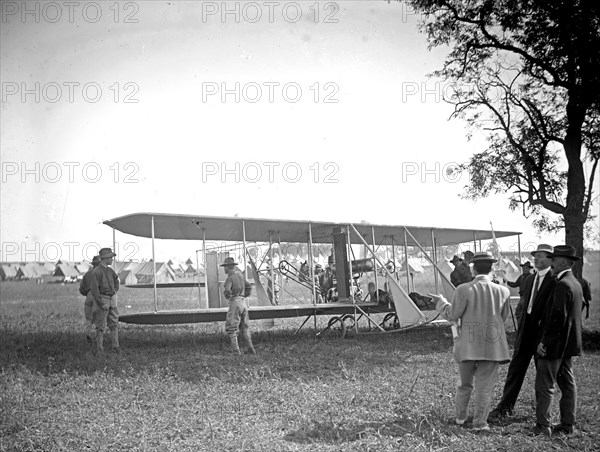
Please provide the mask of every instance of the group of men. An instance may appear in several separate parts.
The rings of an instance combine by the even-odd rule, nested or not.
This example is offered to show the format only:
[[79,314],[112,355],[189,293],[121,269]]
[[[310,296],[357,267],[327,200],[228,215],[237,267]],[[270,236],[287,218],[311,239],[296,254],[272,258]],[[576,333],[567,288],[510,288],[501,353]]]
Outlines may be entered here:
[[[103,342],[105,330],[109,327],[111,342],[111,351],[117,353],[121,352],[118,335],[118,322],[119,316],[116,296],[119,289],[119,278],[115,271],[110,267],[116,254],[109,248],[102,248],[97,256],[93,258],[91,267],[82,279],[79,289],[80,293],[86,297],[84,304],[84,312],[86,323],[88,340],[92,345],[92,351],[96,354],[104,351]],[[226,319],[226,332],[230,339],[232,353],[241,355],[238,339],[240,333],[246,343],[246,352],[256,354],[251,338],[249,327],[248,297],[251,293],[251,285],[246,279],[233,258],[227,257],[221,265],[228,276],[224,284],[224,296],[229,302],[229,307]]]
[[[531,360],[535,360],[536,374],[535,383],[536,423],[532,430],[534,434],[572,433],[576,418],[577,392],[571,357],[581,355],[581,322],[584,297],[582,286],[572,272],[572,267],[579,258],[574,247],[563,245],[554,247],[541,243],[531,254],[534,262],[535,273],[530,272],[530,264],[523,264],[523,277],[514,284],[520,287],[520,300],[517,308],[518,328],[512,359],[510,355],[504,325],[510,306],[510,291],[504,286],[493,282],[490,276],[493,263],[498,262],[488,253],[479,253],[468,258],[473,264],[473,274],[470,281],[458,283],[452,304],[439,295],[432,295],[436,300],[436,307],[448,321],[461,323],[461,331],[454,343],[454,353],[459,369],[459,382],[456,393],[456,424],[463,425],[467,417],[467,410],[472,391],[474,406],[473,427],[474,431],[491,431],[488,422],[511,416]],[[510,362],[501,400],[491,412],[491,394],[497,375],[498,365]],[[560,423],[552,427],[550,409],[556,385],[560,388],[562,394],[560,402]],[[455,278],[461,277],[458,268],[462,263],[455,255]]]
[[[584,298],[582,286],[572,273],[572,267],[579,258],[574,248],[566,245],[556,246],[541,244],[531,253],[534,263],[535,273],[530,273],[529,265],[523,264],[523,278],[519,281],[520,299],[517,309],[518,327],[513,355],[511,360],[504,324],[510,309],[510,293],[507,287],[494,283],[490,277],[493,263],[497,262],[490,253],[466,254],[464,261],[455,256],[455,278],[462,278],[466,281],[457,284],[455,296],[450,304],[442,295],[428,294],[436,300],[436,307],[446,319],[460,325],[461,331],[454,340],[454,354],[458,365],[459,377],[455,398],[456,412],[455,424],[464,425],[467,419],[467,411],[472,392],[474,405],[473,431],[491,431],[487,421],[511,416],[530,362],[534,357],[536,369],[535,389],[536,407],[536,423],[533,429],[534,434],[572,433],[576,418],[577,391],[571,358],[581,354],[581,315]],[[89,329],[88,336],[95,352],[103,351],[103,336],[108,325],[113,351],[119,353],[117,293],[119,286],[118,276],[110,266],[115,255],[110,248],[103,248],[92,262],[93,266],[84,276],[79,289],[86,298],[84,312]],[[222,265],[227,276],[224,286],[224,295],[230,301],[226,321],[226,332],[230,339],[231,351],[237,355],[241,354],[238,337],[245,338],[247,353],[256,354],[250,334],[248,297],[251,293],[251,286],[233,258],[227,257]],[[501,400],[490,413],[492,389],[496,381],[499,364],[510,362]],[[552,427],[550,420],[550,409],[556,385],[560,388],[562,395],[560,402],[560,423]],[[374,283],[368,292],[376,297]],[[465,263],[469,274],[462,267]]]

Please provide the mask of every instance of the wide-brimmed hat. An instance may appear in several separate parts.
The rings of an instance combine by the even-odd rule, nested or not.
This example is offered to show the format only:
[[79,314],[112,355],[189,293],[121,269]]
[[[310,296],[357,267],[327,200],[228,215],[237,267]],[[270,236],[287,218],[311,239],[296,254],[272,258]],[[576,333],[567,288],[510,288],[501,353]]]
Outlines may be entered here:
[[531,252],[530,254],[534,257],[536,253],[541,252],[545,252],[549,254],[552,254],[553,250],[553,248],[551,245],[547,244],[539,244],[536,250]]
[[534,268],[533,267],[529,261],[527,261],[523,264],[520,264],[521,267],[526,267],[530,269]]
[[457,255],[454,255],[452,259],[452,260],[447,261],[450,263],[460,262],[461,261],[461,257],[460,259]]
[[99,255],[95,255],[97,256],[94,256],[91,262],[92,265],[95,265],[100,263],[101,261],[101,259]]
[[564,257],[575,261],[581,259],[576,254],[577,252],[575,248],[571,246],[567,245],[560,245],[556,246],[551,254],[548,256],[552,258],[559,257]]
[[227,257],[224,262],[220,265],[221,267],[238,265],[235,261],[235,259],[231,257]]
[[472,260],[473,263],[484,262],[494,263],[497,262],[497,258],[496,260],[493,255],[489,252],[477,252],[479,253],[475,254]]
[[111,248],[102,248],[99,252],[99,258],[102,259],[106,258],[115,257],[116,255],[112,250]]

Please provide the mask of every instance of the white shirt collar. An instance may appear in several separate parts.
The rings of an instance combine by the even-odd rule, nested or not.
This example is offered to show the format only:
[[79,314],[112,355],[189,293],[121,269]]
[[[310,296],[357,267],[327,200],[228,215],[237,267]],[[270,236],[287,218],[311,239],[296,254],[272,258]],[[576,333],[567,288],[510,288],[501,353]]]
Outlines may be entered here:
[[537,276],[538,274],[538,279],[540,279],[544,277],[551,269],[551,267],[549,267],[543,270],[538,271]]
[[572,269],[568,269],[561,271],[557,276],[557,280],[561,278],[563,274],[564,275],[567,272],[572,271]]

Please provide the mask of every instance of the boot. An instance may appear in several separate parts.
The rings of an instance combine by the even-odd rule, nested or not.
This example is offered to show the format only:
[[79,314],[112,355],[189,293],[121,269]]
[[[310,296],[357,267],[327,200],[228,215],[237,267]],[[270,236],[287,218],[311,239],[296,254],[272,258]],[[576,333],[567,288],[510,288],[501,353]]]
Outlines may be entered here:
[[95,349],[93,349],[94,354],[99,353],[103,353],[104,351],[103,344],[103,340],[104,336],[103,331],[98,330],[96,331],[95,340]]
[[85,328],[86,334],[86,339],[88,344],[93,344],[95,336],[95,328],[93,324],[89,323],[87,323]]
[[231,351],[232,353],[237,355],[241,355],[240,349],[239,347],[238,340],[237,336],[232,336],[231,338],[230,336],[231,346]]
[[253,346],[252,340],[251,337],[250,332],[247,328],[242,332],[242,336],[243,336],[247,346],[247,352],[250,354],[256,354],[256,352]]
[[115,353],[120,353],[121,351],[119,344],[118,335],[118,328],[115,328],[110,330],[110,334],[112,347],[112,351]]

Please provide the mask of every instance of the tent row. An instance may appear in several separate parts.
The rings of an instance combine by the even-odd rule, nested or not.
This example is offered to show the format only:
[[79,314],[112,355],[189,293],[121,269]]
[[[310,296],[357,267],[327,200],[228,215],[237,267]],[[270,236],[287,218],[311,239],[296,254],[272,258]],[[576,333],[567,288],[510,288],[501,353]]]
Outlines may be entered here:
[[60,261],[56,264],[47,262],[13,263],[4,263],[0,264],[0,277],[2,281],[11,280],[50,279],[76,279],[85,273],[89,268],[91,264],[84,262],[69,263]]
[[[11,280],[37,280],[42,282],[46,281],[73,282],[81,279],[91,266],[88,262],[64,262],[60,261],[56,264],[47,262],[13,263],[0,263],[0,277],[2,281]],[[145,262],[116,262],[111,266],[119,276],[120,282],[125,285],[146,284],[153,283],[154,265],[150,260]],[[186,262],[180,263],[170,259],[167,263],[156,263],[157,283],[167,283],[194,278],[198,272],[189,258]]]

